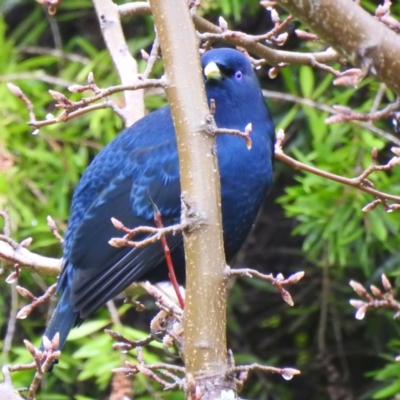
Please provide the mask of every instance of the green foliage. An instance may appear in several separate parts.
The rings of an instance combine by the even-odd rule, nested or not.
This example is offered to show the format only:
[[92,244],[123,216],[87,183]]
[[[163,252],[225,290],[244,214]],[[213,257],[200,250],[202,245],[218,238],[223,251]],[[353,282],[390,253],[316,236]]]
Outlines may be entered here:
[[[366,213],[362,212],[362,208],[373,200],[371,196],[357,190],[306,172],[294,174],[293,181],[278,200],[282,206],[286,216],[297,221],[292,234],[301,236],[303,254],[312,265],[322,268],[329,267],[329,277],[338,286],[357,276],[360,281],[375,279],[383,272],[390,275],[398,281],[398,233],[400,229],[400,215],[396,213],[386,213],[382,206]],[[386,163],[392,156],[389,143],[372,132],[354,124],[325,125],[328,114],[306,105],[295,105],[289,107],[287,112],[279,122],[278,127],[291,131],[290,144],[285,150],[299,161],[329,172],[351,178],[357,176],[371,164],[371,149],[376,148],[379,152],[379,162]],[[378,84],[366,78],[356,90],[331,86],[332,78],[306,66],[302,66],[281,72],[286,92],[309,99],[324,105],[344,105],[362,112],[369,112]],[[392,361],[396,353],[392,350],[386,358],[389,362],[386,366],[370,375],[382,383],[379,389],[365,391],[363,398],[392,398],[400,393],[399,366]],[[376,188],[384,192],[399,195],[400,168],[394,168],[389,173],[375,172],[369,178]],[[298,346],[300,360],[306,360],[311,354],[300,350]],[[338,290],[334,289],[337,298],[331,302],[341,308]],[[386,101],[392,101],[393,93],[386,89]],[[386,343],[382,341],[380,351],[387,351]],[[383,120],[380,125],[387,130],[388,124]],[[378,318],[385,320],[385,316],[380,314]],[[389,331],[395,334],[394,325]],[[374,330],[372,323],[367,329]],[[347,297],[357,297],[348,293]],[[294,124],[297,129],[293,135]]]

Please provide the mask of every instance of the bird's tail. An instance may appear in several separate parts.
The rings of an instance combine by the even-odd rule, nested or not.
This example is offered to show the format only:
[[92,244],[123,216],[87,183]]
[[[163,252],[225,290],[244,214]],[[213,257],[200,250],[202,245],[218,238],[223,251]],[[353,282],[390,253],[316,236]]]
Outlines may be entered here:
[[[44,335],[49,339],[52,340],[57,332],[59,333],[59,341],[58,350],[62,349],[70,331],[74,326],[76,326],[79,320],[79,312],[74,311],[73,307],[70,303],[70,290],[68,286],[66,286],[63,291],[60,297],[56,308],[52,316]],[[43,351],[43,342],[41,348]]]

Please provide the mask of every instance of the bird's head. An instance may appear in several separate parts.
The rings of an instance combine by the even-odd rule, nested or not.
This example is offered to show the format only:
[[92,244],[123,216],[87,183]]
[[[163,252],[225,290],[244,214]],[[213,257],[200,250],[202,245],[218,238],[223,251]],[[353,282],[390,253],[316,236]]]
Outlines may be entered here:
[[248,58],[241,53],[233,49],[225,48],[221,48],[208,51],[203,55],[201,59],[208,101],[213,98],[216,102],[217,113],[219,108],[229,107],[231,109],[237,109],[246,108],[251,104],[255,104],[262,100],[261,89],[253,68]]

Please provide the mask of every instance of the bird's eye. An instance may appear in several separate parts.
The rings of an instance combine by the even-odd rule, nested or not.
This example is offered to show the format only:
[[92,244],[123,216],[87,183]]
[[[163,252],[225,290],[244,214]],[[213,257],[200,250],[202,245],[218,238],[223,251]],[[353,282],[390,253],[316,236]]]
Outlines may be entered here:
[[235,77],[237,80],[241,80],[242,78],[242,73],[241,71],[237,71],[236,73],[235,71]]

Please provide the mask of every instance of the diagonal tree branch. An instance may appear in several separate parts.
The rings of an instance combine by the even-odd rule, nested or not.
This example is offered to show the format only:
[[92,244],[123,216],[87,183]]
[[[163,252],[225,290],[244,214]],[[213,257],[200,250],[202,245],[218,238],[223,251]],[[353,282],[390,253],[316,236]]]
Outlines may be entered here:
[[359,67],[364,71],[368,71],[400,95],[400,56],[400,43],[398,35],[359,6],[357,2],[345,0],[305,0],[301,1],[295,0],[277,0],[277,3],[301,21],[310,27],[320,38],[331,46],[354,65]]

